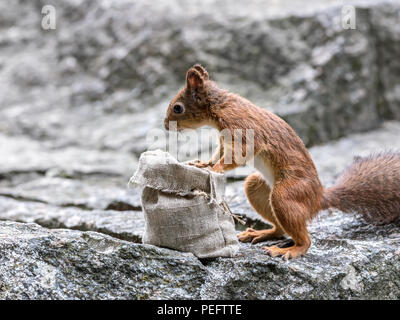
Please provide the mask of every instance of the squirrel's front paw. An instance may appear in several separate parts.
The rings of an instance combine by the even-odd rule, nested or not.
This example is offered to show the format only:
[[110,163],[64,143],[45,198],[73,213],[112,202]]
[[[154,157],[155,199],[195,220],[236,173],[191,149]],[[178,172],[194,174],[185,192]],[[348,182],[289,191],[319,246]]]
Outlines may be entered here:
[[188,164],[192,166],[194,166],[198,168],[205,168],[210,166],[210,162],[203,162],[199,160],[195,160],[188,163]]
[[220,173],[224,173],[224,170],[223,165],[219,164],[217,164],[213,166],[212,169],[215,172]]

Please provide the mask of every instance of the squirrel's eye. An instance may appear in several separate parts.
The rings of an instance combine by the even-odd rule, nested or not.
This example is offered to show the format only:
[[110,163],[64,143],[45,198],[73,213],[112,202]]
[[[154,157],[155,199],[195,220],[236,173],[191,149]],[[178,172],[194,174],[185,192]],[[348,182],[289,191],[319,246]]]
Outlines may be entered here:
[[174,112],[174,113],[179,114],[183,113],[184,109],[182,105],[178,104],[176,104],[176,106],[175,104],[173,108]]

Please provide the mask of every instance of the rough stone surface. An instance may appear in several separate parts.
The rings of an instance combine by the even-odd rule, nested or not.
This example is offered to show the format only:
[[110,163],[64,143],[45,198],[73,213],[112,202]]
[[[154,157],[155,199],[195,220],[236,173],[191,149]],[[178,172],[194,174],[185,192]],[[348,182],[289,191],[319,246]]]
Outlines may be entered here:
[[72,206],[67,208],[35,202],[15,200],[7,197],[0,197],[0,220],[9,220],[28,223],[36,223],[47,228],[55,229],[56,228],[64,228],[85,231],[94,231],[110,235],[117,238],[134,242],[141,243],[142,236],[144,229],[144,218],[141,211],[126,211],[104,210],[83,210],[77,207]]
[[12,222],[0,222],[0,299],[172,299],[199,298],[199,287],[203,284],[206,271],[202,264],[191,254],[186,254],[159,248],[153,246],[136,244],[120,240],[93,232],[83,232],[64,229],[50,231],[35,224],[23,224]]
[[[306,256],[286,262],[278,259],[272,259],[263,254],[259,247],[266,245],[271,245],[273,241],[255,245],[242,245],[242,249],[236,259],[218,259],[206,264],[210,272],[208,280],[203,288],[202,297],[210,299],[217,297],[221,299],[399,299],[400,295],[398,274],[400,265],[399,236],[399,224],[376,229],[362,224],[358,221],[344,221],[342,215],[335,215],[331,217],[324,217],[327,224],[320,228],[311,230],[313,244]],[[344,222],[348,225],[345,231],[329,235],[325,233],[328,229],[343,229]]]
[[63,146],[62,148],[51,142],[41,142],[24,136],[18,137],[8,136],[0,133],[0,146],[2,154],[0,170],[0,176],[7,176],[11,177],[19,173],[32,173],[47,174],[51,176],[60,176],[65,177],[78,178],[83,175],[124,176],[129,177],[130,172],[136,167],[137,161],[136,157],[126,152],[114,152]]
[[[243,245],[236,258],[220,258],[200,262],[193,255],[119,240],[98,233],[75,231],[64,229],[50,231],[33,224],[21,224],[10,222],[0,222],[0,246],[1,250],[0,279],[0,298],[7,299],[143,299],[176,298],[207,299],[396,299],[400,297],[398,278],[400,257],[399,244],[399,224],[375,228],[356,222],[340,234],[329,237],[320,230],[313,230],[313,245],[308,254],[298,259],[286,262],[266,256],[260,249],[260,245]],[[337,217],[328,217],[330,229],[334,225],[342,227],[341,218]]]
[[93,209],[126,211],[124,210],[141,210],[140,194],[138,189],[128,189],[127,184],[124,186],[119,186],[113,185],[109,179],[97,179],[93,181],[83,180],[85,181],[60,178],[51,178],[45,177],[19,184],[10,188],[0,188],[0,195],[11,197],[17,199],[22,199],[46,203],[63,207],[78,207],[89,210]]

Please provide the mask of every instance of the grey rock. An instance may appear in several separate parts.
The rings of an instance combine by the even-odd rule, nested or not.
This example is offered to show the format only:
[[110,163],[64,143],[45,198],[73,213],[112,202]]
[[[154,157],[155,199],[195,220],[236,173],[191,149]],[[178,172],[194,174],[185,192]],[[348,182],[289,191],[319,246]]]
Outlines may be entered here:
[[0,222],[0,299],[174,299],[192,299],[199,298],[199,287],[203,284],[206,272],[205,267],[190,253],[181,253],[148,245],[136,244],[120,240],[93,232],[82,232],[65,229],[55,230],[49,230],[34,224],[24,224],[12,222]]
[[97,179],[92,181],[86,180],[81,181],[69,179],[45,177],[20,184],[11,188],[0,188],[0,195],[11,197],[17,199],[46,203],[63,207],[78,207],[89,210],[93,209],[126,211],[127,210],[141,210],[140,189],[128,189],[127,184],[123,187],[114,184],[108,179],[103,180]]
[[398,26],[398,22],[400,17],[400,13],[394,9],[395,4],[391,3],[382,5],[371,11],[371,18],[372,31],[375,36],[375,42],[377,50],[378,74],[378,87],[379,91],[378,100],[378,106],[379,110],[384,117],[388,119],[400,119],[400,110],[399,106],[400,98],[400,89],[399,82],[396,78],[400,71],[400,64],[398,59],[392,59],[392,57],[400,55],[400,35]]
[[6,197],[0,197],[0,220],[8,220],[27,223],[36,223],[46,228],[55,229],[64,228],[85,231],[94,231],[112,236],[119,239],[140,243],[142,242],[142,236],[144,229],[144,218],[141,211],[92,210],[85,210],[75,207],[62,208],[62,207],[36,202],[28,201],[21,201]]
[[382,128],[361,134],[354,134],[327,144],[313,147],[309,150],[318,170],[322,183],[327,186],[332,185],[335,180],[339,175],[353,160],[354,156],[366,156],[370,154],[388,151],[396,151],[400,150],[400,141],[398,138],[400,134],[400,122],[396,121],[389,121],[384,123]]
[[236,258],[219,258],[200,261],[191,254],[123,241],[93,232],[84,232],[65,229],[53,230],[44,229],[35,224],[23,224],[11,222],[0,222],[0,246],[1,250],[0,279],[1,288],[0,297],[4,299],[151,299],[338,299],[396,299],[400,297],[398,278],[400,257],[399,244],[399,225],[391,225],[372,228],[349,216],[346,222],[350,227],[337,235],[324,233],[332,227],[343,227],[343,217],[340,213],[325,217],[330,226],[321,225],[319,229],[311,229],[313,244],[307,256],[285,262],[279,258],[272,258],[264,254],[261,249],[262,245],[287,244],[286,240],[253,245],[243,243]]
[[[312,245],[306,256],[285,262],[277,258],[271,258],[262,253],[261,247],[267,245],[287,245],[287,241],[268,241],[258,245],[243,244],[238,257],[234,259],[217,259],[206,264],[210,272],[206,282],[202,289],[202,297],[210,299],[321,299],[398,299],[400,295],[398,288],[399,281],[396,275],[399,271],[400,253],[398,249],[399,241],[399,224],[382,227],[369,227],[353,217],[346,216],[338,212],[330,216],[324,218],[326,224],[315,229],[311,228]],[[337,227],[346,231],[335,234],[328,232]]]
[[5,176],[20,173],[30,173],[35,172],[52,176],[58,176],[78,178],[84,176],[96,175],[103,176],[124,176],[128,178],[135,167],[137,163],[137,158],[128,153],[122,152],[101,151],[97,150],[65,146],[62,148],[57,148],[48,142],[41,142],[25,137],[13,137],[0,134],[0,145],[3,155],[0,165],[0,175]]
[[[354,132],[376,128],[380,122],[380,114],[377,108],[377,97],[382,94],[380,85],[380,43],[388,42],[390,46],[396,46],[397,30],[386,27],[386,39],[373,32],[378,27],[370,17],[376,10],[378,16],[390,12],[391,19],[395,19],[400,9],[395,1],[372,1],[367,4],[357,5],[357,30],[343,30],[341,23],[341,8],[345,1],[331,1],[323,7],[316,1],[309,3],[306,11],[300,2],[292,3],[266,4],[259,1],[233,5],[227,1],[208,1],[206,6],[200,2],[185,4],[174,2],[156,2],[151,7],[143,2],[137,2],[134,6],[123,2],[115,2],[111,7],[100,7],[94,2],[89,3],[85,9],[85,18],[69,32],[75,36],[61,36],[66,30],[60,31],[59,49],[62,55],[75,57],[82,67],[98,75],[109,89],[134,89],[138,99],[152,98],[157,107],[164,113],[168,99],[163,98],[164,94],[172,95],[183,82],[183,76],[188,66],[197,61],[205,64],[215,79],[225,86],[244,95],[263,107],[271,109],[281,115],[296,129],[307,145],[323,142]],[[399,74],[391,71],[391,59],[385,58],[385,64],[391,80]],[[99,33],[86,32],[88,23],[94,24]],[[386,51],[386,55],[395,58],[395,50]],[[78,38],[85,50],[75,43]],[[139,14],[142,19],[129,19]],[[127,41],[131,35],[136,35],[131,41]],[[129,74],[125,66],[131,66]],[[96,20],[91,18],[96,12]],[[122,10],[127,14],[121,15]]]

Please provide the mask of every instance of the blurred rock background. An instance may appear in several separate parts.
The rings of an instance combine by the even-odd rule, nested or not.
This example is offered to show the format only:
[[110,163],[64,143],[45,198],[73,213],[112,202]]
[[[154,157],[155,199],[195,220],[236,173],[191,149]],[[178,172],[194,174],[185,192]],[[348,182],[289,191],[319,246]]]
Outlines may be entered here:
[[[186,70],[195,63],[201,63],[207,68],[212,78],[225,87],[280,115],[296,130],[310,150],[325,184],[329,185],[351,160],[354,155],[400,147],[400,3],[395,0],[344,1],[336,0],[295,0],[234,2],[226,0],[178,1],[102,0],[30,1],[0,2],[0,220],[9,220],[0,224],[0,298],[303,298],[399,298],[400,233],[398,225],[371,227],[354,217],[337,212],[325,212],[311,227],[314,244],[306,257],[286,263],[264,256],[255,248],[243,244],[242,258],[234,260],[199,261],[191,255],[140,245],[143,226],[139,190],[127,190],[126,185],[136,166],[138,156],[150,146],[146,138],[151,129],[161,129],[168,102],[184,83]],[[233,210],[246,216],[248,225],[264,227],[268,226],[252,210],[244,197],[242,180],[249,168],[229,175],[227,196]],[[343,4],[356,7],[356,30],[342,28],[341,12]],[[41,26],[45,4],[56,8],[56,30],[44,30]],[[183,141],[180,148],[189,151],[193,146]],[[199,145],[203,151],[209,151],[209,143]],[[214,141],[207,136],[200,142]],[[123,283],[119,292],[114,286]]]

